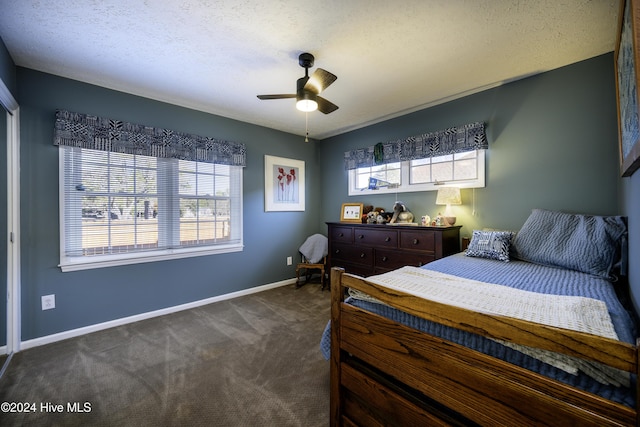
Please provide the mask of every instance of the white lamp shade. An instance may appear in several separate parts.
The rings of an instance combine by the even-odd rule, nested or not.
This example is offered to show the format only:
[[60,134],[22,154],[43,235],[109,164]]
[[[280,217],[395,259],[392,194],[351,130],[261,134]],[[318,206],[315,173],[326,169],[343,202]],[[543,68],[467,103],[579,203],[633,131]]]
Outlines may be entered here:
[[443,187],[438,189],[436,201],[436,205],[462,205],[460,189],[456,187]]

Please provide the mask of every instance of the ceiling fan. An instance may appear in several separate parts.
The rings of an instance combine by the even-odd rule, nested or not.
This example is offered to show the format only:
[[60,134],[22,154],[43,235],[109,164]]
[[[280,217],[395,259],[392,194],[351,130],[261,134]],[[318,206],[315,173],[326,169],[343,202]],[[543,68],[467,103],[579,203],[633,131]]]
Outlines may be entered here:
[[303,53],[299,55],[299,65],[305,69],[305,76],[297,80],[297,89],[295,94],[286,94],[258,95],[257,97],[262,100],[266,100],[292,98],[297,98],[296,106],[298,110],[308,112],[318,110],[324,114],[328,114],[338,109],[338,106],[318,95],[336,80],[338,76],[318,67],[310,77],[308,69],[314,65],[314,56],[309,53]]

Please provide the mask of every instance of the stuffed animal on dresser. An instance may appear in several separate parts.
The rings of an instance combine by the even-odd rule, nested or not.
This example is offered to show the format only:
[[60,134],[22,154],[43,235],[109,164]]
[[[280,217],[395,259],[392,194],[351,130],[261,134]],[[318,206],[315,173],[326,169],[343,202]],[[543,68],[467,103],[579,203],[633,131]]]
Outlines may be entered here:
[[393,208],[393,215],[389,223],[412,223],[414,218],[413,214],[409,211],[404,203],[400,201],[396,201]]
[[377,219],[377,223],[380,224],[384,224],[389,223],[391,218],[392,218],[393,213],[391,212],[386,212],[382,211],[378,214]]

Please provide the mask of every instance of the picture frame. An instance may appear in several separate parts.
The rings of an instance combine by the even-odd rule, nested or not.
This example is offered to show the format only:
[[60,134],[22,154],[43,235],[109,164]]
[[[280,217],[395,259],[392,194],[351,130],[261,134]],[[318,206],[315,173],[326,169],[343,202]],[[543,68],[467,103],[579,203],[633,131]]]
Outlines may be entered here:
[[305,211],[305,161],[273,156],[269,155],[265,155],[265,212],[280,211]]
[[343,203],[341,207],[340,222],[357,223],[362,223],[362,218],[364,206],[363,203]]
[[640,17],[640,0],[621,0],[618,27],[614,56],[618,121],[619,144],[621,173],[623,177],[631,176],[640,166],[640,123],[639,96],[640,82],[638,70],[640,63],[640,40],[638,36],[640,28],[637,21]]

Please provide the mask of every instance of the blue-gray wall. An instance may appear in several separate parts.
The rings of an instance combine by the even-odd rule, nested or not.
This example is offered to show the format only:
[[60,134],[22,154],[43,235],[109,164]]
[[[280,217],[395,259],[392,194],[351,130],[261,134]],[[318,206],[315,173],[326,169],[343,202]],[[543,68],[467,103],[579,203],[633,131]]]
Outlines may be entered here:
[[638,171],[631,177],[623,178],[622,209],[622,213],[628,217],[629,237],[629,280],[631,284],[631,289],[636,311],[636,313],[640,313],[640,171]]
[[[21,113],[21,174],[22,196],[21,210],[22,302],[22,339],[26,340],[80,327],[190,302],[292,278],[295,266],[286,266],[286,256],[298,258],[298,248],[307,236],[319,231],[321,199],[312,195],[320,194],[320,169],[317,152],[318,143],[305,143],[302,137],[268,129],[22,68],[18,68],[18,89]],[[247,151],[247,165],[244,171],[244,252],[85,271],[62,273],[57,266],[59,262],[58,148],[52,145],[55,109],[63,109],[125,120],[137,123],[245,143]],[[306,161],[306,212],[264,212],[264,154]],[[40,296],[56,294],[56,310],[41,311]]]
[[7,88],[15,98],[17,93],[16,72],[16,68],[14,63],[2,39],[0,37],[0,79]]
[[[489,145],[486,164],[486,187],[475,190],[476,216],[471,215],[474,191],[465,188],[462,192],[464,206],[455,206],[462,234],[469,235],[473,229],[481,227],[519,229],[533,208],[545,208],[604,215],[620,213],[617,192],[619,187],[615,95],[613,88],[612,54],[603,56],[528,78],[323,141],[321,151],[323,168],[323,219],[336,220],[342,202],[359,202],[391,209],[396,195],[347,196],[347,173],[343,170],[342,155],[349,149],[368,146],[379,142],[479,121],[486,122]],[[435,192],[398,193],[398,197],[416,214],[435,216],[442,207],[435,206]]]
[[[618,143],[613,55],[611,53],[535,76],[325,140],[321,147],[321,162],[323,166],[323,191],[322,218],[326,221],[338,221],[340,205],[345,202],[358,202],[391,209],[396,195],[347,196],[347,174],[343,169],[342,158],[345,151],[374,144],[380,142],[478,121],[486,122],[489,145],[485,188],[462,191],[464,206],[455,206],[462,235],[470,235],[473,229],[485,227],[518,230],[535,207],[601,215],[624,214],[629,216],[631,241],[630,254],[632,261],[640,259],[639,237],[640,219],[640,172],[631,179],[625,179],[624,193],[619,175]],[[435,206],[435,192],[398,193],[398,197],[417,215],[435,215],[442,207]],[[640,308],[640,263],[634,262],[630,275],[636,306]],[[476,215],[472,216],[474,193]]]

